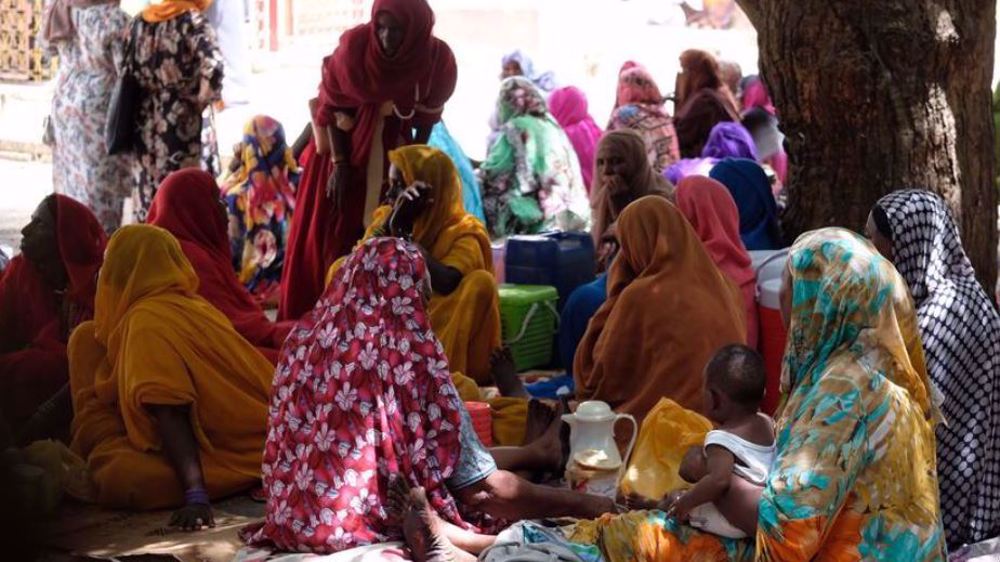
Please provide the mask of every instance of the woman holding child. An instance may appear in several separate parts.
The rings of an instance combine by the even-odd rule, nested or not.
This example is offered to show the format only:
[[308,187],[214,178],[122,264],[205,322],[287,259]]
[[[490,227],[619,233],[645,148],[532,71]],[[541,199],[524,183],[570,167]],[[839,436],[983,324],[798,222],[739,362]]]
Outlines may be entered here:
[[716,504],[732,520],[738,520],[741,511],[757,509],[756,543],[702,533],[661,511],[635,512],[621,516],[608,516],[578,528],[577,539],[602,545],[610,560],[810,560],[827,558],[923,561],[947,559],[938,501],[933,428],[936,412],[931,403],[928,380],[911,362],[902,328],[912,319],[897,316],[898,301],[906,298],[905,288],[889,263],[861,238],[846,230],[831,228],[804,234],[792,248],[782,294],[782,312],[792,337],[787,347],[783,377],[788,394],[783,416],[777,423],[775,460],[763,488],[735,477]]

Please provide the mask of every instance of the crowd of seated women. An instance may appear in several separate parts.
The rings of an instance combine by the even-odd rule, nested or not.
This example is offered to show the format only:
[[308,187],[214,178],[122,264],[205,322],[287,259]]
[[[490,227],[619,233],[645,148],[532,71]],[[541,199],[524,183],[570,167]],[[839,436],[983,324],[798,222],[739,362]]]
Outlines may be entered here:
[[[942,560],[951,549],[1000,534],[1000,314],[976,279],[947,204],[930,190],[895,190],[874,205],[865,235],[830,227],[785,240],[775,194],[787,174],[771,104],[761,81],[749,81],[739,102],[710,53],[685,51],[673,119],[650,72],[634,61],[622,65],[613,114],[604,133],[588,115],[584,93],[536,73],[523,53],[506,58],[488,154],[474,171],[444,127],[434,129],[444,151],[426,144],[454,85],[454,59],[446,44],[433,36],[433,14],[424,2],[375,1],[370,22],[346,33],[324,65],[323,86],[297,162],[286,147],[245,151],[244,172],[222,183],[198,168],[174,171],[156,188],[145,223],[121,227],[108,237],[91,210],[62,194],[45,197],[24,229],[21,248],[0,277],[0,413],[20,444],[47,437],[61,439],[86,463],[95,504],[130,509],[174,509],[171,524],[191,530],[213,525],[212,501],[262,487],[267,516],[241,534],[248,543],[285,551],[327,553],[403,539],[416,560],[473,558],[497,543],[497,533],[518,520],[566,516],[583,520],[567,536],[581,549],[597,547],[609,560]],[[501,343],[499,297],[490,242],[502,236],[551,230],[589,230],[595,243],[595,281],[577,288],[563,306],[558,348],[577,401],[598,400],[641,421],[663,397],[704,416],[718,406],[705,372],[727,348],[751,357],[761,336],[751,251],[790,247],[782,281],[781,315],[789,334],[781,375],[782,408],[773,426],[773,461],[760,482],[718,479],[717,495],[745,538],[726,538],[693,526],[678,502],[633,512],[612,499],[541,484],[539,474],[561,474],[566,462],[560,415],[568,405],[530,402]],[[498,446],[486,448],[475,433],[466,401],[490,401]],[[255,118],[247,131],[263,131],[277,139],[274,122]],[[301,163],[301,182],[293,204],[288,181]],[[277,296],[279,322],[264,312]],[[270,210],[264,222],[252,220],[258,207]],[[411,85],[441,79],[429,92]]]

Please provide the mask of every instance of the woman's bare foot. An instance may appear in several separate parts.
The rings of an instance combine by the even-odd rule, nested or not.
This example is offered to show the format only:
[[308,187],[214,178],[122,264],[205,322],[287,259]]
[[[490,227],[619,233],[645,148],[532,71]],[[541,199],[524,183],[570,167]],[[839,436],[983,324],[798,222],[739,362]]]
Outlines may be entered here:
[[409,501],[409,506],[403,521],[403,530],[406,543],[411,552],[413,562],[461,562],[474,561],[475,557],[456,548],[445,537],[440,519],[429,504],[423,488],[413,488],[408,495]]
[[[551,410],[552,418],[548,426],[540,436],[525,445],[526,447],[534,450],[538,458],[542,460],[542,467],[546,472],[555,473],[561,473],[565,468],[567,447],[564,447],[562,436],[563,423],[562,416],[565,412],[565,406],[560,402],[555,410]],[[547,409],[549,406],[541,405]]]
[[511,351],[509,347],[505,346],[494,351],[491,355],[490,359],[492,376],[502,397],[508,397],[529,398],[530,396],[525,389],[522,380],[518,375]]
[[523,444],[527,445],[540,438],[552,424],[555,414],[552,407],[536,399],[531,399],[528,404],[528,409],[526,419],[526,426]]

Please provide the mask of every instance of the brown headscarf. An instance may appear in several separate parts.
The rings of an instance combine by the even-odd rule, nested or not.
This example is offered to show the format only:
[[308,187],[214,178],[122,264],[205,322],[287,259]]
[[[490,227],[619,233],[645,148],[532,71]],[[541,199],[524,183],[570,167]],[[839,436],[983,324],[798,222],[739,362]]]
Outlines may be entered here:
[[574,374],[578,400],[604,400],[618,412],[633,414],[639,422],[663,396],[693,411],[703,412],[704,367],[716,351],[727,344],[746,343],[746,329],[741,292],[717,268],[693,229],[677,208],[662,197],[644,197],[631,204],[621,214],[616,228],[622,248],[609,273],[608,298],[592,319],[575,355]]
[[[658,195],[669,199],[673,199],[673,187],[668,180],[654,170],[649,164],[647,146],[642,136],[630,128],[606,132],[599,141],[595,155],[595,167],[591,197],[594,221],[592,232],[596,244],[600,245],[602,239],[624,208],[633,201],[648,195]],[[629,188],[627,195],[621,198],[612,197],[604,184],[604,177],[596,166],[596,156],[607,146],[615,146],[625,158],[626,166],[629,172],[625,180]]]
[[700,158],[702,148],[712,129],[718,122],[729,121],[739,122],[739,112],[734,96],[724,82],[718,61],[708,52],[697,50],[688,50],[681,53],[680,60],[685,81],[678,84],[676,105],[678,109],[675,118],[675,126],[682,158]]
[[42,31],[42,35],[47,42],[53,42],[67,40],[75,35],[75,27],[72,20],[71,7],[84,8],[105,4],[117,3],[121,0],[54,0],[46,9]]

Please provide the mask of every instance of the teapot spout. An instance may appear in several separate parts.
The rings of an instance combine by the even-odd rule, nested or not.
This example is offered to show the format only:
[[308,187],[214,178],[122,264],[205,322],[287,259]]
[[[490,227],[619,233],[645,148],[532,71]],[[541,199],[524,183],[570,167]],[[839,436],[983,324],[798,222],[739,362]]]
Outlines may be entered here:
[[561,416],[563,422],[564,422],[570,426],[571,430],[575,429],[577,421],[575,414],[565,414]]

